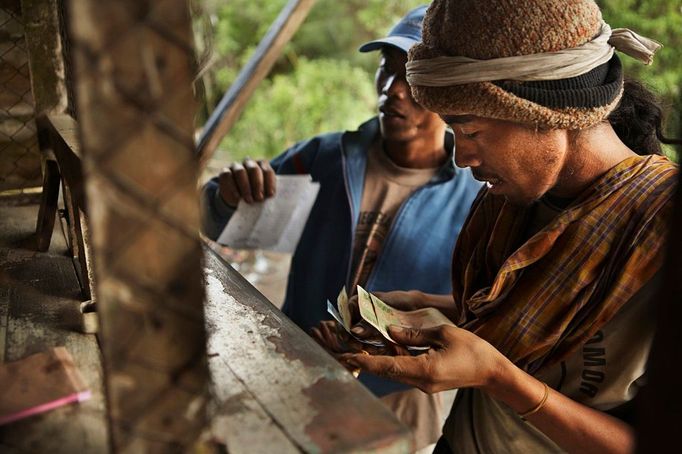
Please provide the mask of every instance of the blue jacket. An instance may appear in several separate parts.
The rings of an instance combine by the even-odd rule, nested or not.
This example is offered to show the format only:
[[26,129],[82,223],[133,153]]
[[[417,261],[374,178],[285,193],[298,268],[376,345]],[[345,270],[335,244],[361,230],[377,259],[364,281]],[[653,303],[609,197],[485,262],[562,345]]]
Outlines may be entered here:
[[[368,149],[379,133],[379,120],[375,118],[359,126],[357,131],[321,135],[295,145],[270,163],[278,174],[310,174],[313,180],[320,183],[320,190],[292,260],[283,312],[305,331],[330,317],[326,310],[326,300],[335,301],[339,291],[349,280],[352,245],[362,197]],[[395,217],[379,256],[364,287],[369,291],[410,290],[414,289],[437,294],[451,294],[451,258],[455,242],[480,186],[469,170],[455,167],[450,159],[428,183],[417,190],[403,203]],[[203,195],[203,228],[209,237],[216,239],[233,211],[219,197],[217,177],[205,184]],[[390,387],[384,379],[380,384],[367,374],[362,374],[371,390],[380,395],[406,388],[401,385]],[[454,149],[453,137],[449,132],[446,137],[446,148]]]

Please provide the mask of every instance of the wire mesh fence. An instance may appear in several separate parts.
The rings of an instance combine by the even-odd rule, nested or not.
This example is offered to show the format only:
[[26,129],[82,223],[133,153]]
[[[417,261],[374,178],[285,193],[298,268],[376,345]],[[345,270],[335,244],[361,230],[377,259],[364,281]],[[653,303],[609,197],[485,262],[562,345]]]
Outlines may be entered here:
[[16,1],[16,8],[6,2],[0,9],[0,192],[15,190],[22,192],[41,185],[41,176],[40,157],[36,133],[34,106],[31,90],[27,50],[20,10]]

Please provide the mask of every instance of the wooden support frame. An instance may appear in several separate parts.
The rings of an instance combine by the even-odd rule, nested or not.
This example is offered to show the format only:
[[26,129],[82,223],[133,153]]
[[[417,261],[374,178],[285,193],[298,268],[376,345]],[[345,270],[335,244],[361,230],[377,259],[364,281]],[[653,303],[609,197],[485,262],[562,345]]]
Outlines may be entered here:
[[[49,113],[60,113],[66,109],[67,101],[64,66],[57,0],[21,0],[21,4],[27,48],[29,70],[36,117]],[[49,133],[37,123],[38,142],[41,153],[41,164],[43,179],[42,198],[36,225],[37,251],[46,252],[50,245],[56,215],[60,182],[59,168],[52,150]]]
[[53,115],[42,115],[37,118],[36,122],[41,140],[41,149],[46,157],[49,178],[56,179],[57,183],[50,180],[51,187],[46,183],[43,189],[43,198],[38,218],[37,234],[39,251],[46,251],[49,246],[57,207],[58,183],[62,182],[64,204],[66,209],[68,229],[68,243],[82,291],[83,300],[91,300],[93,296],[92,268],[89,262],[89,245],[85,238],[87,209],[85,193],[83,185],[83,173],[75,120],[67,114],[55,114]]

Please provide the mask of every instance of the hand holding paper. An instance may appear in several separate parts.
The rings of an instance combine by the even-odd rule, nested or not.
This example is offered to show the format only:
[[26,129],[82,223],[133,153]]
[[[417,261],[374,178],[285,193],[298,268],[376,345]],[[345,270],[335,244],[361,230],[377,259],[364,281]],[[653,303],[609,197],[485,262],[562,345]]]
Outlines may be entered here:
[[278,175],[276,185],[277,189],[275,195],[261,202],[251,204],[240,201],[236,211],[219,237],[217,242],[233,248],[252,249],[264,249],[281,252],[293,253],[298,243],[319,190],[319,183],[313,182],[309,175]]

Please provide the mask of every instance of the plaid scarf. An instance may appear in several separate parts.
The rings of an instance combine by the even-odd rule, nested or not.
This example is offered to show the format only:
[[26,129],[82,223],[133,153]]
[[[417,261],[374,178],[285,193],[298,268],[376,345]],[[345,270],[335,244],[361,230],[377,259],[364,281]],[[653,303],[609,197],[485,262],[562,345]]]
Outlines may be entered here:
[[678,167],[661,156],[636,156],[619,163],[584,192],[540,231],[521,244],[531,210],[508,203],[504,197],[488,194],[485,187],[475,201],[458,241],[453,258],[453,293],[458,313],[457,324],[488,341],[518,366],[530,372],[559,361],[583,344],[611,319],[626,302],[651,279],[661,266],[667,228],[667,214],[672,208],[672,200]]

